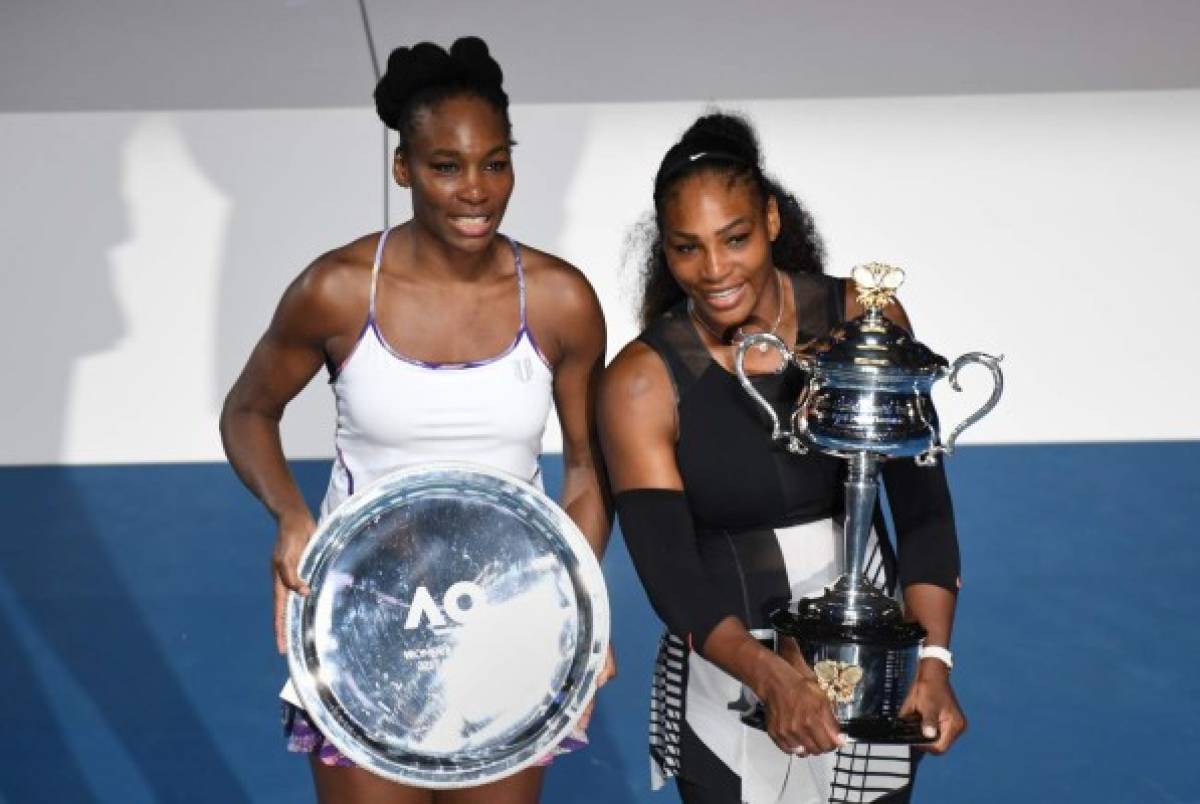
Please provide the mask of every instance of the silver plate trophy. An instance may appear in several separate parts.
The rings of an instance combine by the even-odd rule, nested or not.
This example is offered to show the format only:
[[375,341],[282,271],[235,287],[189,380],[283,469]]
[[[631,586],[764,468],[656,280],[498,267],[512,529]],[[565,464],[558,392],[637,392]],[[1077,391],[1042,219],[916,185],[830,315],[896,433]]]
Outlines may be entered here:
[[[864,314],[839,326],[826,337],[793,351],[773,334],[751,334],[738,345],[735,361],[739,381],[771,420],[773,439],[797,454],[813,449],[848,460],[849,470],[845,488],[845,571],[823,594],[774,613],[770,619],[779,643],[793,638],[832,703],[841,728],[849,737],[875,742],[908,743],[925,741],[918,722],[898,715],[916,674],[920,641],[927,635],[919,624],[905,620],[900,605],[868,582],[864,575],[865,555],[878,493],[878,466],[888,458],[913,458],[920,467],[936,466],[939,456],[951,454],[960,433],[995,408],[1004,387],[999,358],[972,351],[950,364],[882,315],[905,276],[899,268],[873,263],[855,268],[853,275]],[[791,416],[791,430],[784,430],[775,411],[754,387],[744,370],[745,354],[754,346],[775,348],[784,357],[780,372],[791,362],[809,375]],[[929,390],[944,376],[957,392],[959,371],[968,364],[981,364],[990,370],[995,388],[983,406],[957,426],[943,444]],[[764,720],[761,710],[747,722]]]
[[600,567],[582,533],[553,501],[535,487],[501,472],[465,464],[437,464],[391,473],[343,504],[317,529],[301,560],[300,573],[313,590],[308,597],[291,594],[287,612],[288,662],[293,682],[308,714],[332,743],[358,765],[388,779],[414,786],[439,789],[480,785],[509,776],[545,757],[570,731],[588,703],[605,657],[609,634],[609,607]]

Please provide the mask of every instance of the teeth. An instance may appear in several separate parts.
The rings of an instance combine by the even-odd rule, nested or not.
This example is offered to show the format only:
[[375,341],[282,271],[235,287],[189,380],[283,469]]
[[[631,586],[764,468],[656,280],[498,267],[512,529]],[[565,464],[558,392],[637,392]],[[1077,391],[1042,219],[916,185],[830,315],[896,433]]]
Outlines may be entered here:
[[735,287],[727,290],[708,294],[709,298],[716,299],[723,299],[731,296],[739,290],[739,287]]

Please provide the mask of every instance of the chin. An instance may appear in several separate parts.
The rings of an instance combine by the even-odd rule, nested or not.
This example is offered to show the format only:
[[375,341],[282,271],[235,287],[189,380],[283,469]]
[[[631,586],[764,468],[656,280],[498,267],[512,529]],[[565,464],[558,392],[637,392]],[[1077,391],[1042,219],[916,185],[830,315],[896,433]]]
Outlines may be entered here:
[[731,328],[743,325],[748,321],[753,312],[754,303],[740,305],[736,308],[717,311],[707,307],[706,318],[712,323],[723,328]]
[[496,233],[494,232],[486,236],[482,237],[464,238],[460,237],[456,238],[452,241],[453,245],[460,250],[470,253],[478,253],[487,250],[496,239]]

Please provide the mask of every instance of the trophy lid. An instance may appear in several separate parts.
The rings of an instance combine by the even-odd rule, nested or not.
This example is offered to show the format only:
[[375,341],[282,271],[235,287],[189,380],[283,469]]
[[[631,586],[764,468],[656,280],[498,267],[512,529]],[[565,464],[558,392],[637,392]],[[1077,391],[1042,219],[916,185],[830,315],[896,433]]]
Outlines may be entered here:
[[838,326],[827,336],[813,342],[803,351],[819,369],[828,370],[921,377],[937,375],[948,366],[948,361],[914,339],[907,330],[884,317],[882,310],[894,301],[895,292],[904,281],[904,272],[900,268],[879,263],[871,263],[856,267],[852,273],[857,288],[858,300],[866,308],[864,313]]

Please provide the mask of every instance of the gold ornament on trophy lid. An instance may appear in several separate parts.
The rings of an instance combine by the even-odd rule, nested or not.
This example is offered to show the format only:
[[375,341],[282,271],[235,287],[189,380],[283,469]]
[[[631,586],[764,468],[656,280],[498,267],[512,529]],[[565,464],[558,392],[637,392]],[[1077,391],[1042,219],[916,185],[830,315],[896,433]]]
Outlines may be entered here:
[[904,270],[898,267],[878,262],[870,262],[853,268],[851,275],[856,285],[858,302],[867,310],[881,310],[895,301],[895,294],[906,278]]

